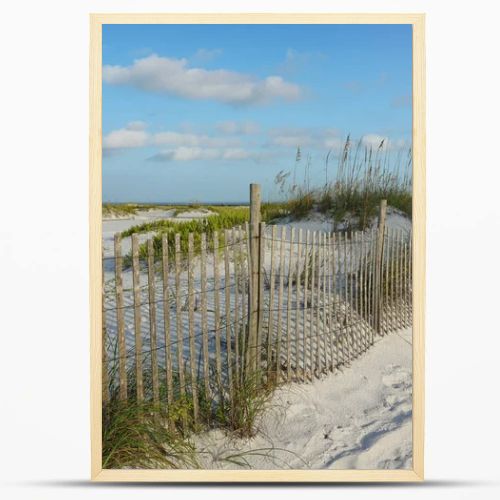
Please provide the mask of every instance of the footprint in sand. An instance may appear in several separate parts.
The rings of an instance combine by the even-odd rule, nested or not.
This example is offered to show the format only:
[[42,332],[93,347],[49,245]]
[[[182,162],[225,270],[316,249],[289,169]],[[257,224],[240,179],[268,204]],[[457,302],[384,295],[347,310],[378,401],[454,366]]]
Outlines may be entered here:
[[398,365],[390,365],[385,368],[385,373],[382,377],[382,382],[387,388],[398,389],[405,389],[411,386],[411,377],[410,373],[403,369]]

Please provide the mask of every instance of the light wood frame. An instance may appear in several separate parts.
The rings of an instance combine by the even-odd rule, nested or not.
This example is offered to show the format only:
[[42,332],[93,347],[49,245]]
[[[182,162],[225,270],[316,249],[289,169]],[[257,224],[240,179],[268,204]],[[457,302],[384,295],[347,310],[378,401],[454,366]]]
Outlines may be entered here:
[[[95,481],[117,482],[128,481],[200,482],[390,482],[410,482],[422,481],[424,476],[424,357],[425,269],[425,40],[425,14],[419,14],[157,14],[90,14],[90,191],[90,308],[91,414],[91,479]],[[411,24],[413,28],[413,246],[414,250],[413,277],[413,470],[116,470],[102,469],[101,375],[102,365],[101,311],[102,179],[102,161],[101,156],[102,132],[102,24],[230,24]]]

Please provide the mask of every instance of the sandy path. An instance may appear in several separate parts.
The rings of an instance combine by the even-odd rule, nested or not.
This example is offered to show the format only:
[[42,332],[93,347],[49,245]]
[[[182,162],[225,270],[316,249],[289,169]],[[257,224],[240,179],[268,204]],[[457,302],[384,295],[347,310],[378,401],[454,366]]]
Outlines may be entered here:
[[412,458],[412,369],[411,328],[379,339],[373,348],[341,373],[330,375],[311,384],[291,384],[276,391],[270,404],[259,425],[260,431],[253,439],[232,439],[220,431],[211,431],[196,437],[196,446],[202,452],[203,467],[228,469],[241,468],[226,460],[233,455],[241,455],[252,469],[294,468],[331,469],[364,469],[411,468]]

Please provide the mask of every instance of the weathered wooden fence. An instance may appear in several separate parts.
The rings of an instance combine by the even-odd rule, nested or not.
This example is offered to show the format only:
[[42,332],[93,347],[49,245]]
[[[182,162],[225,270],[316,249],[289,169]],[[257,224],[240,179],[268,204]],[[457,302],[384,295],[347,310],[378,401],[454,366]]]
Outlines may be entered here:
[[411,234],[385,228],[385,202],[381,207],[378,229],[338,233],[305,230],[288,226],[267,226],[259,220],[259,191],[254,187],[252,193],[252,215],[250,224],[214,234],[165,234],[159,237],[135,235],[122,241],[120,235],[115,235],[113,256],[104,256],[103,319],[104,403],[110,398],[148,400],[173,408],[187,401],[194,422],[205,420],[215,406],[222,408],[233,400],[235,391],[253,376],[265,383],[291,381],[305,382],[347,365],[372,345],[375,337],[410,325],[412,316]]

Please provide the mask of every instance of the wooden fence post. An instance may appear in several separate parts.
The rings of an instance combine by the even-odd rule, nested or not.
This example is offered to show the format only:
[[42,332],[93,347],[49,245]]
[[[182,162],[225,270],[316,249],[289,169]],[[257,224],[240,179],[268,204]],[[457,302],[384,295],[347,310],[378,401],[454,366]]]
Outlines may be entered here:
[[381,288],[382,284],[382,272],[384,253],[384,244],[385,226],[387,207],[387,200],[381,200],[380,207],[378,225],[376,250],[374,300],[374,327],[377,333],[381,334],[382,297],[382,292]]
[[249,310],[248,314],[249,318],[249,338],[247,346],[248,352],[247,374],[257,370],[257,358],[258,348],[257,344],[259,324],[259,306],[258,301],[259,297],[260,269],[259,257],[260,251],[260,229],[259,225],[261,220],[261,189],[259,184],[250,184],[250,223],[249,227],[250,253],[250,277]]

